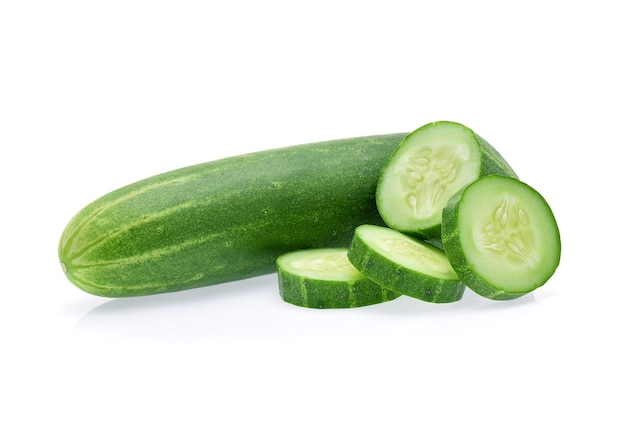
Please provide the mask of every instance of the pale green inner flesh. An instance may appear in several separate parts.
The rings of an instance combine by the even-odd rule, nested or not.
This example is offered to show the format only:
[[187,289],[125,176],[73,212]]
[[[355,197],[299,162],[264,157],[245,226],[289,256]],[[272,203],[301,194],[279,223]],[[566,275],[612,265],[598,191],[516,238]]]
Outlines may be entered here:
[[423,128],[410,135],[398,149],[390,161],[381,179],[377,196],[379,210],[388,226],[399,230],[411,232],[416,229],[427,228],[441,223],[441,213],[449,198],[462,187],[478,177],[480,168],[480,149],[472,132],[462,125],[443,123]]
[[557,228],[553,215],[544,200],[533,190],[511,179],[494,178],[480,182],[480,187],[469,187],[463,197],[458,217],[461,243],[468,263],[480,276],[501,289],[512,292],[522,292],[541,285],[552,273],[557,264],[560,253],[560,242]]
[[317,249],[305,250],[288,253],[280,257],[277,262],[279,267],[283,270],[288,272],[308,279],[340,281],[347,281],[365,279],[366,277],[357,270],[350,262],[347,257],[347,249],[341,248],[329,248],[327,249]]
[[451,265],[446,255],[439,249],[429,244],[414,239],[397,231],[385,227],[371,226],[362,226],[357,229],[357,235],[370,247],[376,252],[397,264],[417,272],[439,278],[446,279],[459,280]]

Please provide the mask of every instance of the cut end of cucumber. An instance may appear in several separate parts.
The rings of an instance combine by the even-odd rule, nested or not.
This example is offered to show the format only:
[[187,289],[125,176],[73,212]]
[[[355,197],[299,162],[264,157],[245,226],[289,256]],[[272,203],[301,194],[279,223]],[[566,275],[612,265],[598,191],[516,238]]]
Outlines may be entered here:
[[427,124],[408,135],[396,150],[385,167],[378,184],[377,193],[377,205],[386,225],[403,232],[414,233],[427,232],[440,226],[442,210],[449,198],[462,187],[477,178],[480,172],[481,160],[480,147],[472,130],[458,123],[444,121]]
[[515,179],[495,175],[481,178],[464,189],[457,200],[451,200],[450,208],[444,210],[444,246],[456,271],[465,283],[480,294],[493,298],[513,298],[532,291],[541,286],[553,275],[560,261],[560,235],[553,213],[543,197],[531,187]]

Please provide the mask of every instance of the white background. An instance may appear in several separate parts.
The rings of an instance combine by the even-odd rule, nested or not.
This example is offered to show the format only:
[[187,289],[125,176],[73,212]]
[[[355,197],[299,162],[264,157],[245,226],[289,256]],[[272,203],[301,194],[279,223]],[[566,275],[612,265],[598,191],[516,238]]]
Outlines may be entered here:
[[[7,1],[0,4],[1,269],[0,430],[47,430],[296,430],[481,431],[568,430],[623,431],[626,380],[623,223],[625,116],[624,16],[617,1],[432,2],[314,1]],[[499,150],[523,178],[547,198],[559,222],[563,245],[562,262],[552,280],[532,294],[511,302],[492,302],[469,292],[458,304],[432,305],[407,298],[356,310],[307,310],[280,301],[275,275],[161,296],[111,300],[88,295],[67,282],[57,260],[57,242],[66,223],[84,205],[110,190],[163,171],[245,152],[336,138],[409,131],[433,120],[454,120],[473,128]]]

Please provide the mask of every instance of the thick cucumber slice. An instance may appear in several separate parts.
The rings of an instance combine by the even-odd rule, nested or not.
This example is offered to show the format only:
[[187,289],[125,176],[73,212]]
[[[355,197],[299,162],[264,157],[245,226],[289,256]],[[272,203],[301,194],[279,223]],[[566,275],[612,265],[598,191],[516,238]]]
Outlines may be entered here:
[[464,186],[482,176],[490,174],[499,174],[516,177],[514,171],[495,149],[470,129],[458,123],[443,121],[428,124],[407,135],[391,156],[383,170],[377,186],[376,202],[380,214],[387,225],[392,228],[405,233],[414,234],[424,238],[438,240],[441,235],[441,212],[450,197]]
[[507,177],[494,175],[484,177],[472,183],[453,196],[443,211],[442,236],[443,245],[453,267],[463,282],[477,293],[488,298],[504,300],[520,297],[545,284],[555,271],[560,261],[561,244],[559,231],[554,215],[544,198],[535,190],[521,181]]
[[359,272],[350,262],[347,257],[347,248],[325,248],[317,249],[300,250],[281,255],[277,260],[279,287],[281,298],[286,302],[300,306],[312,308],[349,308],[365,306],[384,302],[397,298],[400,294],[383,288]]
[[455,273],[443,251],[432,245],[389,228],[371,225],[361,225],[355,231],[355,235],[348,251],[348,258],[359,271],[382,286],[394,291],[429,302],[440,303],[454,302],[461,299],[464,291],[464,286]]

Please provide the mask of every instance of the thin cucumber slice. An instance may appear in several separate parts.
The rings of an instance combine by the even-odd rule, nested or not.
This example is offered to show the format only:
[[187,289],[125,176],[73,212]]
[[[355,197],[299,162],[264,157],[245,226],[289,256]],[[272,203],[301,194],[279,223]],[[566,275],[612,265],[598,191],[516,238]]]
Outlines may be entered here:
[[348,250],[348,258],[359,271],[382,286],[399,293],[433,303],[447,303],[461,300],[465,288],[454,271],[443,251],[432,245],[399,232],[390,228],[371,225],[362,225],[356,228],[353,240]]
[[427,239],[439,240],[441,235],[441,213],[449,198],[464,186],[482,176],[490,174],[500,174],[508,176],[517,177],[514,171],[500,154],[482,138],[463,125],[455,122],[441,121],[424,125],[407,136],[396,149],[383,169],[377,186],[376,201],[378,209],[385,223],[391,228]]
[[495,175],[480,178],[457,193],[443,210],[442,239],[444,249],[461,280],[470,288],[482,296],[500,300],[513,299],[528,293],[545,284],[554,273],[560,262],[561,246],[559,230],[553,212],[543,197],[530,186],[516,179]]
[[279,290],[281,297],[285,302],[304,307],[325,309],[332,308],[350,308],[366,306],[384,302],[397,298],[400,294],[383,288],[359,272],[347,259],[347,248],[324,248],[301,250],[287,253],[280,256],[277,260]]

